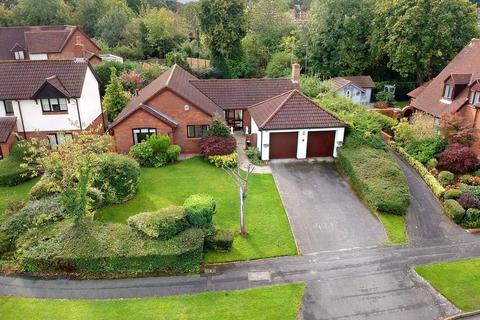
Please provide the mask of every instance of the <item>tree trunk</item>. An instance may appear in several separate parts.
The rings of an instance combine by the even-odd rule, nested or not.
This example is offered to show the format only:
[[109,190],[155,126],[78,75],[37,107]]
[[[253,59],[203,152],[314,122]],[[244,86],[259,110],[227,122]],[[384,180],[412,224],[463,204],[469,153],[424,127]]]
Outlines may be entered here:
[[239,188],[240,204],[240,233],[242,236],[246,236],[247,234],[246,225],[245,227],[244,210],[244,195],[242,186],[240,184]]

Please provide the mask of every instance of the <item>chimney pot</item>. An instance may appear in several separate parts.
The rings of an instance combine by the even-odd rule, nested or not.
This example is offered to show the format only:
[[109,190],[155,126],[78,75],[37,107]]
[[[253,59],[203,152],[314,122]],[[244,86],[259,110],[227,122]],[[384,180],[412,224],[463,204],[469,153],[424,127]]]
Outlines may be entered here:
[[295,64],[292,64],[292,82],[294,83],[298,83],[300,79],[300,77],[301,65],[297,63],[293,63]]

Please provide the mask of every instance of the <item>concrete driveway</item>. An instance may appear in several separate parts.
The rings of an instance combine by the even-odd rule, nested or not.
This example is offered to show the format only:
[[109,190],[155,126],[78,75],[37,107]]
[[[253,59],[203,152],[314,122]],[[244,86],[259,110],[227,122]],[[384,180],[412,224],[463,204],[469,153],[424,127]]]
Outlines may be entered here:
[[375,246],[384,243],[386,239],[386,235],[382,225],[356,196],[347,183],[334,168],[334,164],[325,162],[319,163],[310,163],[303,161],[272,161],[271,166],[274,178],[291,224],[299,249],[304,254],[308,254],[323,251]]

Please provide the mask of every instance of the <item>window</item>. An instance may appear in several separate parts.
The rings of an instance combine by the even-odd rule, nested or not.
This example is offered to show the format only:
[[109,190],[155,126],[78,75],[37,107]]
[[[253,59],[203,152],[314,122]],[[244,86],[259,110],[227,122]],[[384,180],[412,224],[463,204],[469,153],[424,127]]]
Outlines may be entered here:
[[64,142],[65,140],[69,139],[73,139],[73,135],[70,133],[50,133],[52,134],[47,134],[47,137],[51,146],[55,146],[60,144]]
[[67,102],[65,98],[52,98],[48,99],[41,99],[42,111],[45,112],[66,112],[68,111]]
[[156,129],[154,128],[142,128],[140,129],[133,129],[133,134],[134,144],[137,144],[147,140],[149,136],[156,135],[157,133]]
[[17,60],[23,60],[25,59],[24,54],[24,52],[22,51],[15,51],[14,53],[16,61]]
[[187,137],[190,138],[199,138],[205,136],[209,127],[208,125],[188,125],[187,128]]
[[453,88],[453,87],[447,84],[448,85],[445,85],[444,93],[444,97],[450,99],[452,98]]
[[7,114],[13,114],[14,112],[13,105],[13,101],[7,101],[9,100],[5,101],[4,102],[5,113]]
[[476,91],[472,91],[470,94],[469,103],[472,105],[480,105],[480,92]]

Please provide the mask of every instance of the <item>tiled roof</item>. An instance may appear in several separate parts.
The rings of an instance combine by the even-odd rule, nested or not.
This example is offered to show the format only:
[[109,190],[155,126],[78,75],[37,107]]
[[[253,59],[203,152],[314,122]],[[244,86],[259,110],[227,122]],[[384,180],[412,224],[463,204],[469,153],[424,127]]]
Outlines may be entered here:
[[455,85],[466,85],[470,83],[472,78],[472,74],[451,74],[450,77]]
[[0,143],[3,143],[7,141],[11,134],[14,128],[17,121],[17,117],[0,117]]
[[416,108],[434,116],[440,117],[445,114],[458,111],[462,107],[468,103],[468,98],[469,88],[465,87],[459,92],[455,94],[455,98],[451,101],[442,98],[444,89],[445,82],[452,74],[471,74],[472,82],[480,77],[480,39],[472,39],[472,41],[442,70],[438,76],[434,78],[418,96],[412,101],[411,105]]
[[208,80],[198,80],[190,81],[193,85],[214,102],[223,109],[241,109],[266,100],[288,91],[299,88],[298,83],[294,83],[289,79],[210,79]]
[[360,88],[375,88],[375,84],[371,77],[369,76],[349,76],[347,77],[337,77],[332,79],[337,90],[351,83],[352,84]]
[[406,94],[410,97],[415,99],[420,93],[422,93],[425,88],[429,85],[431,81],[429,81],[422,84],[422,85],[416,88],[408,93]]
[[148,104],[149,100],[161,91],[167,88],[178,94],[206,112],[207,114],[212,115],[215,113],[222,113],[222,109],[204,95],[197,89],[191,85],[190,80],[194,80],[198,79],[177,65],[174,66],[162,74],[146,87],[139,91],[138,95],[132,99],[112,123],[109,128],[111,128],[115,126],[144,105],[144,104]]
[[169,125],[174,128],[178,127],[178,122],[171,118],[167,115],[155,109],[150,106],[146,105],[142,105],[142,107],[141,108]]
[[259,128],[268,130],[293,129],[327,128],[342,127],[347,126],[341,120],[321,107],[297,90],[292,90],[252,106],[247,109]]
[[[85,62],[69,60],[46,60],[40,61],[23,60],[19,61],[0,61],[0,100],[20,100],[31,99],[39,88],[47,81],[51,81],[55,84],[61,83],[65,91],[69,93],[70,97],[79,98],[81,94],[88,64]],[[52,78],[54,75],[56,79]]]

